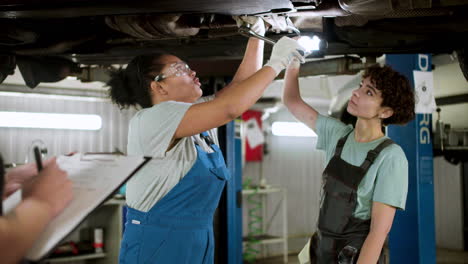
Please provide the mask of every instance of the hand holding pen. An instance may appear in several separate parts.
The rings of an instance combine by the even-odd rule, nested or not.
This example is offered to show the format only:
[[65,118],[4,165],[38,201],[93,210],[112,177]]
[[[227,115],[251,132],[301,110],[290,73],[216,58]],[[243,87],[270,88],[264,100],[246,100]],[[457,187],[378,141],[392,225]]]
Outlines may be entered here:
[[[9,169],[6,173],[5,178],[6,179],[4,193],[5,191],[5,197],[7,197],[23,187],[27,183],[32,180],[35,179],[38,174],[38,166],[36,161]],[[41,163],[42,167],[45,167],[52,163],[52,158],[39,163]]]
[[41,172],[43,168],[42,163],[41,153],[38,147],[36,145],[34,148],[34,153],[37,169],[38,173]]
[[38,175],[23,186],[23,199],[32,199],[42,204],[50,213],[51,217],[54,217],[60,213],[72,199],[73,194],[72,183],[68,178],[67,173],[59,168],[55,157],[47,161],[45,166],[43,166],[39,150],[34,148]]

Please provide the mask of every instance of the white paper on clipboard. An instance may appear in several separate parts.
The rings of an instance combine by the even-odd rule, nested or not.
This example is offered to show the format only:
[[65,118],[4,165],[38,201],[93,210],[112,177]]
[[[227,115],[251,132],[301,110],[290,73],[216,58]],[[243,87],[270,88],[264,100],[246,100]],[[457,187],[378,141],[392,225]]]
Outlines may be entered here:
[[149,159],[141,156],[127,156],[108,154],[97,154],[87,155],[78,153],[72,156],[60,156],[57,160],[59,167],[67,172],[69,177],[73,183],[74,198],[62,213],[55,218],[46,228],[39,238],[35,242],[33,246],[26,254],[26,258],[30,260],[37,261],[44,257],[64,238],[71,232],[96,208],[106,200],[124,183],[137,171],[146,164]]

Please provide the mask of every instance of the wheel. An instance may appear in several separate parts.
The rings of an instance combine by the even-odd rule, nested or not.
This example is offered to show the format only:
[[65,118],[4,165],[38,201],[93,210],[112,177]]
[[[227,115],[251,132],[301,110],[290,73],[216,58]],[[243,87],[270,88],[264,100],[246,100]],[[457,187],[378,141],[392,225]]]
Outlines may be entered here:
[[459,49],[456,51],[459,62],[460,67],[465,78],[468,82],[468,51],[466,47]]

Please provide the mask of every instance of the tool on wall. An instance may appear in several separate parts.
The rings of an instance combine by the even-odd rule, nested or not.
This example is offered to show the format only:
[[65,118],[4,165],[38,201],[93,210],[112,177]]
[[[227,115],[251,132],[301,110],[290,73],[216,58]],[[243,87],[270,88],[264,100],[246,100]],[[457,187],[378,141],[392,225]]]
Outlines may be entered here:
[[34,162],[35,160],[33,148],[36,147],[38,148],[41,155],[41,157],[43,160],[47,157],[48,151],[47,147],[44,141],[43,141],[39,139],[36,139],[32,141],[28,149],[25,159],[25,163]]
[[441,118],[441,109],[437,108],[438,117],[435,123],[434,139],[433,140],[434,156],[442,155],[449,162],[456,165],[461,161],[466,161],[468,159],[466,154],[468,150],[468,128],[456,128],[451,126],[451,124],[444,122]]

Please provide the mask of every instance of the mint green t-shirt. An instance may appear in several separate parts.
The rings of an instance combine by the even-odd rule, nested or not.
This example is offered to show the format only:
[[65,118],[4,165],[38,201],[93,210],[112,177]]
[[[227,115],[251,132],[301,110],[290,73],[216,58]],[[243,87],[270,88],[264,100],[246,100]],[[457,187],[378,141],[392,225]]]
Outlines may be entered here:
[[[405,155],[401,147],[396,144],[392,144],[381,151],[379,155],[368,171],[358,187],[357,194],[357,206],[354,212],[355,217],[366,220],[371,218],[371,214],[372,205],[373,201],[382,203],[404,210],[406,201],[408,185],[408,163]],[[333,118],[319,115],[316,124],[316,131],[318,138],[317,148],[326,151],[326,162],[328,164],[334,154],[338,140],[350,131],[352,131],[348,137],[342,151],[341,158],[348,163],[355,166],[360,166],[363,162],[368,152],[376,147],[388,137],[383,137],[370,142],[360,143],[355,140],[353,127],[345,124]]]

